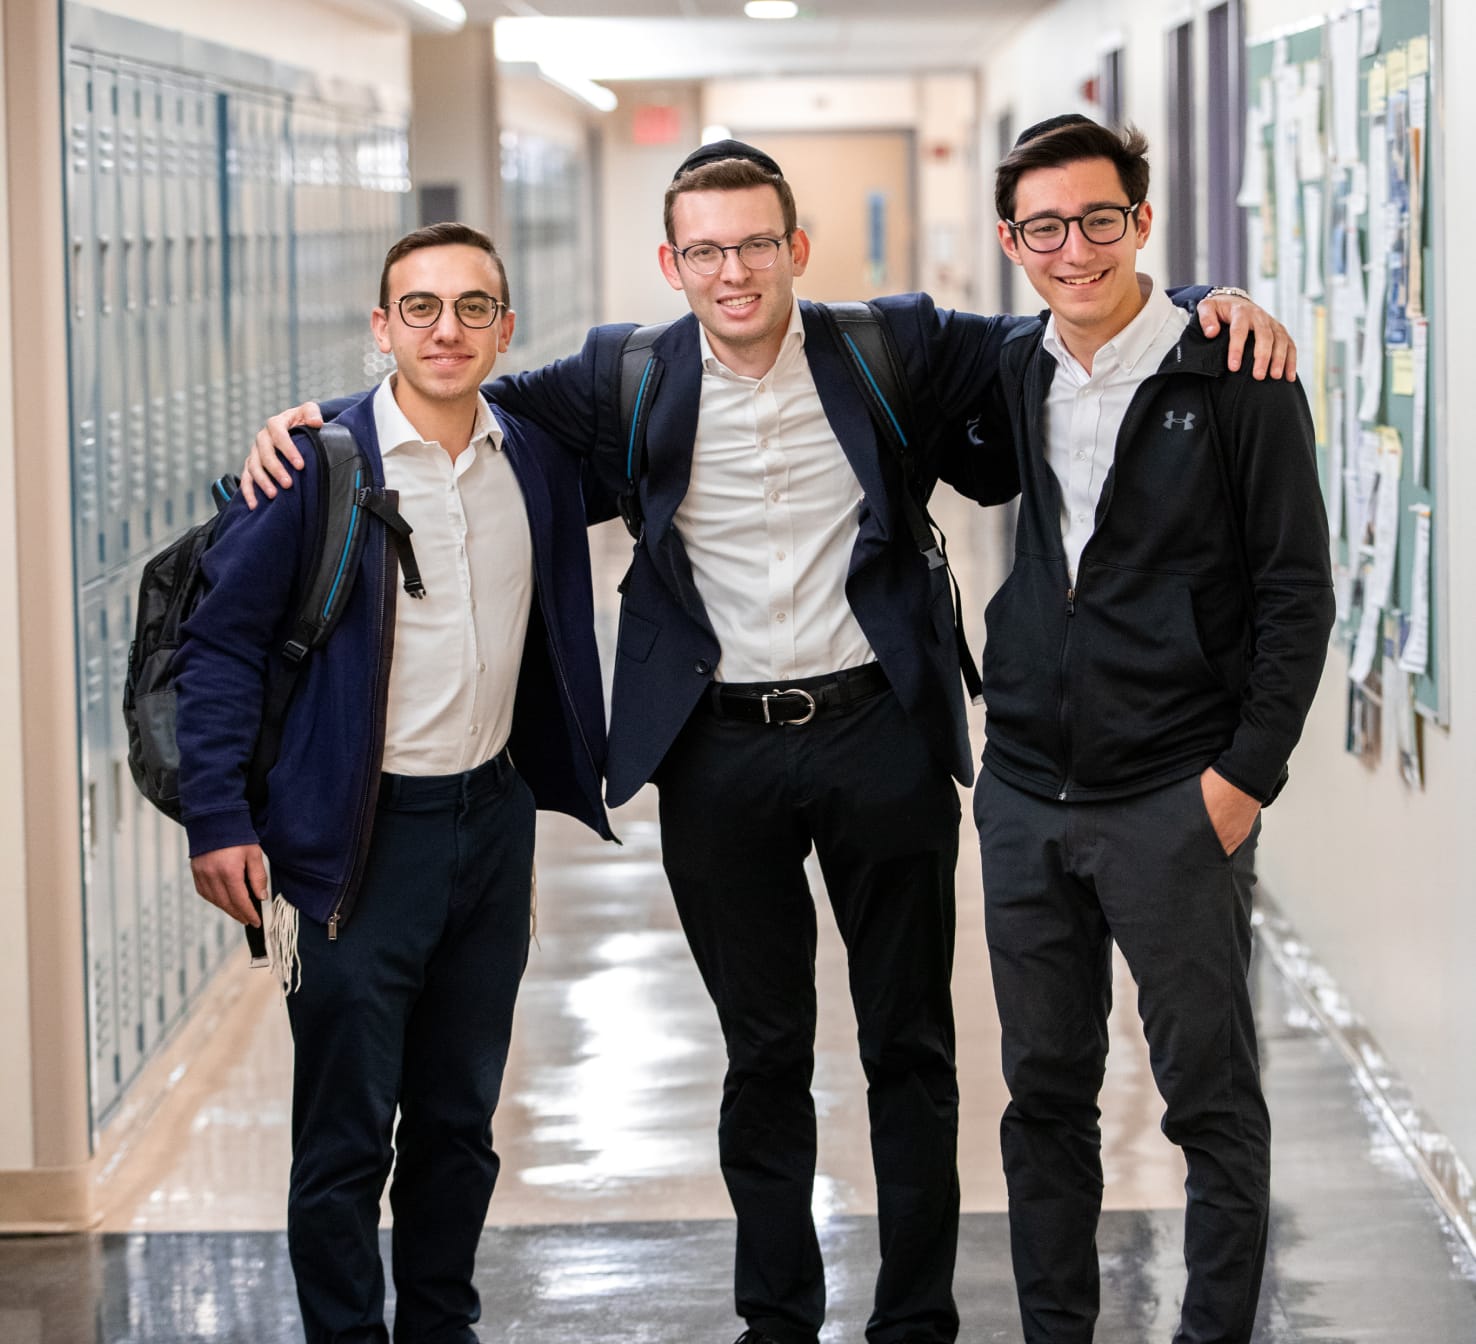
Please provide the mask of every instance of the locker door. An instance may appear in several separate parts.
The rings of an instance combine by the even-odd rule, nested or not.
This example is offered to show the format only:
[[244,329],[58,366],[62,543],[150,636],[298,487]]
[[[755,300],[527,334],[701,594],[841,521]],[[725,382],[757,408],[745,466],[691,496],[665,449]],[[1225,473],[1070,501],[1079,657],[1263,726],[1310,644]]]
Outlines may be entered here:
[[144,504],[146,552],[151,554],[170,532],[172,471],[169,414],[172,355],[165,277],[166,255],[165,207],[166,201],[164,88],[159,79],[144,71],[139,80],[140,182],[141,225],[140,242],[141,301],[144,338],[146,482]]
[[99,568],[105,571],[121,560],[127,521],[126,465],[124,439],[125,428],[127,349],[126,306],[123,300],[122,227],[120,208],[118,127],[119,88],[116,69],[100,63],[94,66],[93,121],[95,137],[94,249],[97,286],[96,341],[99,363],[99,408],[102,516]]
[[121,1086],[113,899],[110,877],[112,870],[112,801],[107,756],[110,710],[106,694],[106,593],[102,583],[95,583],[82,593],[79,605],[80,637],[81,757],[84,920],[88,965],[90,1079],[94,1120],[105,1112],[117,1097]]
[[164,81],[160,85],[161,193],[160,221],[162,253],[160,275],[163,338],[167,352],[166,401],[161,432],[165,450],[161,458],[168,468],[161,486],[164,534],[173,535],[190,517],[191,456],[190,439],[197,414],[190,404],[193,383],[188,333],[190,244],[186,187],[186,109],[194,91],[183,83]]
[[108,822],[111,832],[111,887],[116,971],[119,1075],[125,1089],[140,1068],[150,1040],[143,1001],[150,988],[157,958],[144,926],[152,927],[152,917],[141,909],[139,886],[139,808],[144,806],[132,784],[126,760],[127,746],[117,717],[131,632],[130,571],[124,570],[108,576],[104,582],[105,624],[102,628],[107,727],[104,745],[110,803]]
[[119,292],[125,348],[118,352],[121,391],[122,433],[119,445],[125,513],[119,533],[117,559],[124,561],[149,553],[146,513],[149,500],[148,437],[146,409],[148,396],[148,331],[145,306],[142,135],[143,86],[136,71],[121,67],[117,74],[116,99],[118,156]]
[[106,553],[102,506],[101,449],[99,431],[100,393],[98,370],[99,275],[96,244],[95,193],[97,169],[94,127],[94,78],[89,63],[73,60],[67,65],[66,86],[68,202],[67,207],[69,314],[69,372],[72,410],[71,455],[75,548],[78,580],[85,583],[102,571]]

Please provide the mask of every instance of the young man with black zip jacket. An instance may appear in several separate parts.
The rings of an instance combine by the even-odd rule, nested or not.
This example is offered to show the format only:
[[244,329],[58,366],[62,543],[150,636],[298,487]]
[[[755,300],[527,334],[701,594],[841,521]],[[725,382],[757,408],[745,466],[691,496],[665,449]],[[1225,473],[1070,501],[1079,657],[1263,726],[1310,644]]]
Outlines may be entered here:
[[358,519],[368,533],[341,623],[299,673],[264,798],[251,805],[245,789],[270,668],[298,608],[296,584],[309,565],[322,484],[311,452],[297,486],[254,513],[235,500],[203,562],[209,588],[187,624],[178,659],[180,790],[198,892],[242,922],[254,921],[248,896],[272,896],[269,941],[295,1039],[288,1242],[308,1344],[381,1344],[388,1339],[378,1232],[381,1193],[393,1163],[395,1341],[473,1344],[480,1306],[471,1275],[498,1168],[490,1128],[506,1062],[516,996],[529,949],[535,807],[564,810],[610,838],[600,794],[605,738],[580,469],[530,425],[486,403],[478,391],[515,327],[502,265],[488,237],[463,225],[435,225],[403,237],[387,254],[372,329],[397,370],[343,412],[373,479],[409,524],[423,590],[397,595],[397,548],[377,518]]
[[[952,1289],[959,1211],[955,1042],[951,997],[960,783],[973,776],[947,572],[929,566],[907,521],[903,469],[879,436],[824,308],[795,298],[811,250],[788,183],[769,155],[731,139],[700,147],[680,165],[667,191],[660,268],[692,308],[649,347],[662,379],[644,428],[645,469],[638,469],[619,391],[629,323],[597,327],[570,359],[490,385],[487,395],[536,421],[616,492],[634,477],[643,526],[624,580],[615,667],[606,799],[618,806],[650,780],[659,788],[663,862],[689,945],[717,1010],[729,1057],[719,1117],[719,1157],[738,1220],[734,1294],[746,1344],[816,1344],[825,1313],[825,1281],[812,1210],[817,1124],[810,1088],[814,1049],[816,914],[803,864],[814,849],[845,946],[868,1096],[882,1254],[867,1337],[871,1344],[951,1344],[960,1330]],[[914,486],[925,498],[937,478],[986,503],[1015,493],[1011,455],[970,450],[963,427],[997,381],[1000,349],[1018,319],[945,311],[917,293],[874,303],[911,394]],[[277,416],[273,430],[316,407]]]
[[1187,1158],[1186,1286],[1175,1344],[1247,1344],[1252,1335],[1268,1229],[1269,1135],[1249,988],[1253,862],[1261,808],[1276,796],[1318,684],[1334,614],[1328,539],[1310,415],[1300,387],[1229,371],[1223,339],[1211,340],[1133,265],[1152,224],[1145,140],[1069,115],[1029,128],[996,171],[999,242],[1049,305],[1049,319],[1012,334],[984,435],[1014,439],[1023,483],[1013,571],[986,611],[987,744],[974,801],[983,861],[986,925],[1010,1099],[1001,1127],[1014,1267],[1026,1344],[1084,1344],[1092,1338],[1100,1294],[1095,1235],[1102,1197],[1098,1096],[1105,1069],[1113,942],[1133,972],[1155,1080],[1166,1103],[1163,1130]]

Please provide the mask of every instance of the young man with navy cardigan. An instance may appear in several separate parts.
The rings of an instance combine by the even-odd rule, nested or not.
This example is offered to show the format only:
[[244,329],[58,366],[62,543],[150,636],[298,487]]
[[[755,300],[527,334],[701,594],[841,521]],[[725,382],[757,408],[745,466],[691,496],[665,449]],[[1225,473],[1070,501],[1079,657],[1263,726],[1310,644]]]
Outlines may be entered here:
[[409,525],[425,596],[398,594],[390,532],[373,520],[344,618],[323,649],[309,656],[292,700],[265,798],[252,807],[244,792],[268,669],[296,609],[295,588],[314,536],[321,484],[311,451],[295,488],[253,513],[237,500],[204,563],[211,588],[187,625],[178,678],[181,794],[198,892],[242,922],[256,922],[248,897],[272,898],[271,942],[295,1041],[288,1240],[308,1344],[367,1344],[388,1339],[378,1235],[380,1197],[393,1162],[395,1341],[470,1344],[480,1309],[471,1272],[499,1164],[490,1137],[529,940],[535,807],[558,808],[610,836],[600,794],[604,725],[579,466],[478,392],[515,327],[502,266],[488,237],[463,225],[438,225],[407,235],[387,255],[372,330],[397,370],[340,416]]
[[[700,147],[681,164],[667,192],[660,268],[692,308],[650,347],[663,377],[646,429],[647,463],[637,482],[644,527],[624,581],[613,693],[606,799],[617,806],[650,780],[659,788],[663,862],[687,939],[717,1011],[729,1056],[719,1118],[719,1156],[737,1217],[735,1297],[747,1344],[816,1344],[826,1310],[824,1274],[812,1211],[817,1119],[810,1088],[814,1049],[816,916],[804,864],[814,849],[846,950],[871,1127],[882,1258],[866,1337],[873,1344],[950,1344],[960,1328],[952,1291],[959,1211],[955,1038],[951,999],[959,782],[974,774],[945,572],[929,569],[903,519],[901,468],[877,436],[823,310],[794,295],[811,251],[789,185],[771,156],[731,139]],[[940,477],[981,502],[1015,493],[1011,456],[968,451],[963,425],[997,381],[999,353],[1016,320],[937,310],[926,294],[877,301],[919,414],[911,433],[923,489]],[[588,459],[611,491],[624,485],[630,453],[619,406],[620,355],[630,324],[596,327],[576,356],[490,385],[488,395],[543,425],[568,453]]]

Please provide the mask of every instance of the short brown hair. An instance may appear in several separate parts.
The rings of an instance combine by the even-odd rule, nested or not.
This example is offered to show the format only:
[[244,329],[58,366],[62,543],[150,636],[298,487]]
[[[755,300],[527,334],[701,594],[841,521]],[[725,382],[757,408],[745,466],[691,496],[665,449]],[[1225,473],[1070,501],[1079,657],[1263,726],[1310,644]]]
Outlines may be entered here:
[[793,193],[786,179],[781,175],[770,172],[749,159],[729,158],[706,163],[680,175],[667,188],[664,204],[664,224],[667,241],[674,246],[676,242],[673,223],[674,204],[679,195],[695,191],[728,191],[760,186],[772,186],[778,194],[782,212],[785,235],[793,233],[797,226],[797,212]]
[[379,308],[389,307],[389,273],[394,263],[417,250],[448,245],[466,245],[485,251],[493,261],[500,279],[502,304],[510,308],[510,295],[505,268],[491,238],[483,232],[461,222],[442,222],[421,227],[407,234],[394,243],[386,254],[381,274],[379,289]]
[[1016,144],[999,164],[996,171],[995,204],[1000,219],[1007,222],[1015,218],[1017,182],[1024,173],[1086,159],[1105,158],[1113,163],[1130,204],[1138,204],[1146,198],[1149,184],[1148,143],[1142,132],[1128,125],[1120,133],[1081,118]]

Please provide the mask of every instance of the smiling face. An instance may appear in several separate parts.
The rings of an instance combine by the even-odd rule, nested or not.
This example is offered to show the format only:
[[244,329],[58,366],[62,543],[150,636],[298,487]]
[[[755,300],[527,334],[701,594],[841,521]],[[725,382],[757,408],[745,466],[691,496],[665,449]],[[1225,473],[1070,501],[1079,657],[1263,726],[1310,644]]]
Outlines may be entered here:
[[776,189],[767,185],[728,190],[682,192],[672,204],[672,230],[676,245],[662,243],[659,264],[672,287],[684,292],[691,308],[706,331],[715,354],[734,372],[759,377],[771,368],[781,348],[792,308],[795,278],[804,273],[810,245],[803,230],[797,228],[781,244],[777,260],[769,269],[751,270],[740,261],[736,251],[725,252],[719,272],[706,276],[695,273],[675,252],[703,242],[731,248],[753,237],[785,238],[784,216]]
[[[463,326],[455,312],[455,300],[471,293],[502,299],[502,279],[490,254],[467,243],[418,248],[395,261],[388,273],[389,310],[375,309],[370,319],[379,349],[394,356],[398,372],[394,395],[408,419],[420,429],[417,410],[436,418],[462,405],[473,406],[480,385],[492,370],[498,354],[506,350],[514,329],[515,314],[503,309],[490,328],[474,329]],[[402,296],[414,293],[434,294],[442,299],[441,313],[432,326],[420,328],[405,324],[397,302]]]
[[[1115,244],[1094,244],[1083,235],[1078,223],[1070,224],[1064,246],[1052,253],[1035,253],[1001,221],[997,227],[1002,248],[1024,270],[1033,287],[1051,309],[1066,347],[1083,363],[1132,320],[1144,303],[1136,275],[1136,253],[1147,243],[1152,223],[1152,208],[1145,202],[1128,220],[1125,236]],[[1014,220],[1021,223],[1047,214],[1070,218],[1086,214],[1098,206],[1131,206],[1113,163],[1108,158],[1090,158],[1028,171],[1021,175],[1016,186]]]

